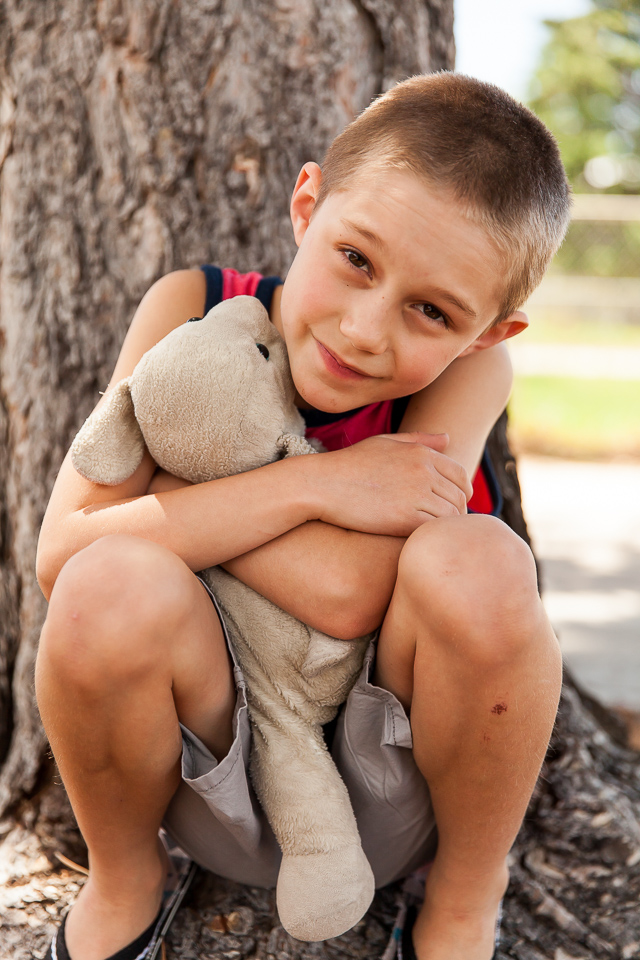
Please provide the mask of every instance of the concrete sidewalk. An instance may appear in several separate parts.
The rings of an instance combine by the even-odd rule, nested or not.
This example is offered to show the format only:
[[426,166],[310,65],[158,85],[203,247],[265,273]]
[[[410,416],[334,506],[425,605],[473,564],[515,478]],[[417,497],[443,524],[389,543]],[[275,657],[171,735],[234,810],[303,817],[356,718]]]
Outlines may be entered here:
[[521,456],[518,460],[518,472],[522,486],[524,510],[537,554],[543,565],[543,598],[551,619],[558,633],[565,658],[582,684],[607,704],[640,711],[640,464],[575,462],[538,457]]

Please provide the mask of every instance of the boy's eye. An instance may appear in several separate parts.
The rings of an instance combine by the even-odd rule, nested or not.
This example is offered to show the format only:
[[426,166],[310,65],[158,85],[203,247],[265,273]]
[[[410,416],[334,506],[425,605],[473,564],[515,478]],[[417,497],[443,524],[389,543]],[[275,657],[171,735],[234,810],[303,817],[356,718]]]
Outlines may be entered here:
[[344,253],[349,262],[355,267],[359,269],[368,268],[369,264],[365,257],[356,250],[352,249],[345,249]]
[[422,313],[430,319],[442,322],[445,326],[449,325],[447,319],[437,307],[429,303],[424,303],[419,305]]

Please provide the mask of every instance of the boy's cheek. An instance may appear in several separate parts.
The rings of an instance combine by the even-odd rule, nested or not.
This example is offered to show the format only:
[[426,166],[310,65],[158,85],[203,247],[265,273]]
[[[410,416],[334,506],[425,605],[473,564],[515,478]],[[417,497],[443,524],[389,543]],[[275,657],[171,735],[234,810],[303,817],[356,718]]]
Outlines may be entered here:
[[304,294],[299,294],[297,290],[293,291],[293,295],[285,301],[284,294],[281,307],[283,327],[287,346],[291,349],[295,343],[307,338],[312,339],[313,331],[320,333],[325,328],[339,323],[344,305],[337,302],[335,298],[328,298],[326,288],[322,290],[322,284],[316,281],[304,286]]
[[405,357],[412,357],[410,365],[405,365],[399,373],[407,388],[407,393],[413,393],[427,386],[439,377],[444,371],[459,355],[454,345],[443,346],[434,344],[427,349],[416,349],[415,345],[406,345],[403,352]]

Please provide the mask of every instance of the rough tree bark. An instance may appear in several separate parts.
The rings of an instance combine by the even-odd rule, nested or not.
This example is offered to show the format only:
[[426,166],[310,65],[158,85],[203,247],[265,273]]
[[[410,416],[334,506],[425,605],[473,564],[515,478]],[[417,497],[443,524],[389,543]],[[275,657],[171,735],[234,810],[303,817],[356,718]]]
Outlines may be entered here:
[[[27,0],[0,0],[0,763],[0,899],[5,911],[0,933],[0,958],[42,957],[54,923],[76,892],[83,876],[59,867],[55,850],[80,861],[84,855],[64,794],[55,777],[33,701],[32,664],[45,606],[33,576],[37,533],[56,471],[76,430],[105,386],[134,306],[149,285],[167,270],[211,262],[284,273],[294,250],[287,213],[289,190],[303,161],[321,158],[330,140],[372,97],[406,75],[453,66],[453,0]],[[625,748],[610,715],[568,684],[550,758],[513,857],[513,885],[507,908],[503,954],[523,960],[640,956],[640,921],[631,907],[640,886],[640,779],[637,755]],[[345,937],[320,946],[292,942],[277,924],[272,895],[202,876],[176,924],[168,950],[174,957],[375,957],[382,951],[392,917],[395,889],[382,891],[366,921]],[[515,471],[502,421],[490,439],[506,493],[505,520],[526,538]]]

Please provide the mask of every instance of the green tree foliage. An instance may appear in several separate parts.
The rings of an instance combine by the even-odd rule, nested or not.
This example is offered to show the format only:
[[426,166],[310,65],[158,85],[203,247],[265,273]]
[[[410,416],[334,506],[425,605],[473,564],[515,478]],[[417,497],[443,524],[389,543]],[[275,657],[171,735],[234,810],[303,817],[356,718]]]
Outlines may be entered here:
[[543,119],[558,138],[569,177],[577,191],[610,189],[616,192],[638,193],[640,189],[640,0],[594,0],[594,9],[585,16],[560,22],[546,21],[551,34],[532,84],[529,105]]

